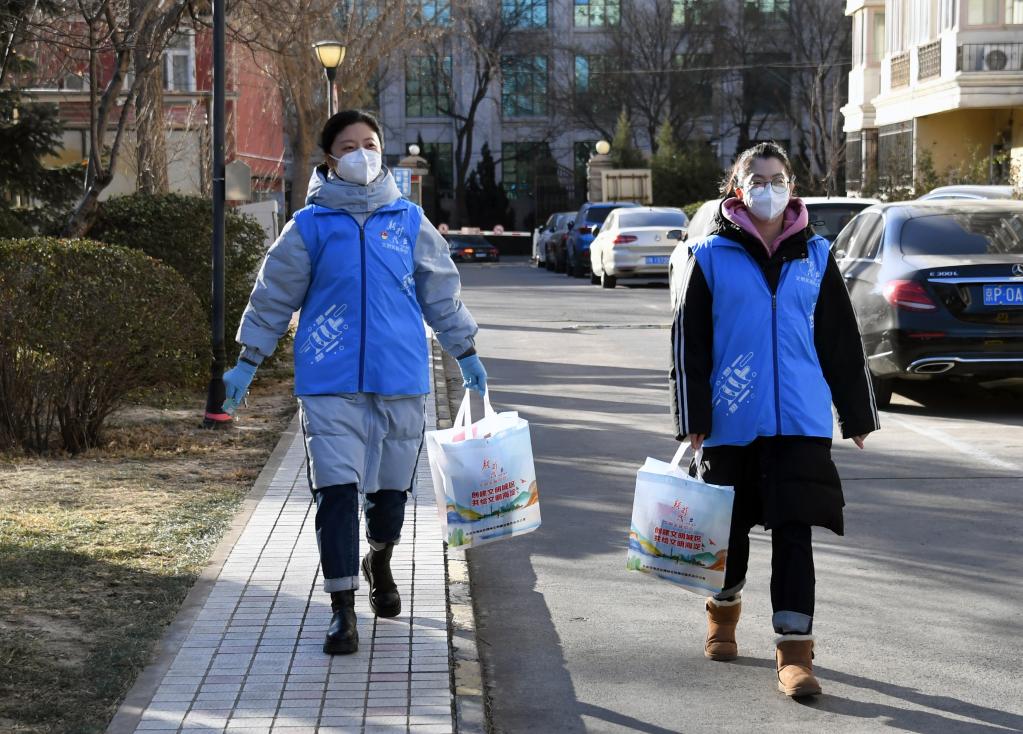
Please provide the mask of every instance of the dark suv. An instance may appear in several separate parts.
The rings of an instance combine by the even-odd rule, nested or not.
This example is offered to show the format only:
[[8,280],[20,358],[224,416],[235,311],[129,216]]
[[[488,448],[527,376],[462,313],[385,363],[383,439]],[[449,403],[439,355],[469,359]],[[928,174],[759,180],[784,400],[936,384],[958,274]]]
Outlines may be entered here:
[[604,222],[613,209],[627,207],[637,207],[641,205],[631,202],[588,202],[582,206],[569,226],[569,233],[565,245],[566,272],[569,276],[584,277],[590,272],[590,261],[589,248],[594,238],[593,229]]

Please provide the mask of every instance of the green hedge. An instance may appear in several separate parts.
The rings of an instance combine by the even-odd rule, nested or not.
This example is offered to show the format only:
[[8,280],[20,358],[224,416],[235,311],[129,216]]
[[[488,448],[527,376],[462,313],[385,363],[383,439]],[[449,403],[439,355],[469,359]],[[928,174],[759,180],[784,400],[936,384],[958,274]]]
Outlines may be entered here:
[[705,199],[700,201],[693,202],[682,207],[683,211],[690,220],[694,217],[699,208],[705,203]]
[[[93,239],[139,250],[162,261],[179,272],[199,298],[208,318],[211,306],[211,272],[212,204],[208,198],[176,194],[156,195],[135,194],[113,198],[102,204],[97,220],[88,234]],[[225,313],[227,342],[231,344],[266,248],[264,231],[254,219],[240,215],[228,210],[226,220],[225,265]]]
[[64,449],[74,453],[101,443],[104,421],[132,390],[164,384],[182,384],[198,379],[201,353],[205,357],[208,328],[196,296],[177,272],[141,252],[92,241],[32,238],[0,240],[0,389],[0,441],[32,451],[47,451],[57,438]]

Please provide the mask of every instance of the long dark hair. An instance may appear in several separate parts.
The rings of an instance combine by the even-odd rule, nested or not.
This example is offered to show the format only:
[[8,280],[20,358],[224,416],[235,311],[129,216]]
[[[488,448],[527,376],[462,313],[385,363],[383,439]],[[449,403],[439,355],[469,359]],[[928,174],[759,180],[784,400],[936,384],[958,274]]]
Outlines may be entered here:
[[328,155],[335,139],[344,129],[353,124],[361,122],[369,126],[378,136],[383,147],[383,136],[379,122],[372,114],[358,109],[352,109],[339,112],[328,119],[321,132],[319,144],[324,153],[324,164],[330,167],[331,161]]
[[737,158],[728,174],[722,182],[720,190],[724,198],[734,197],[736,189],[744,178],[748,176],[752,168],[754,160],[774,158],[782,163],[790,182],[795,180],[793,168],[786,152],[781,146],[772,141],[759,143],[743,151]]

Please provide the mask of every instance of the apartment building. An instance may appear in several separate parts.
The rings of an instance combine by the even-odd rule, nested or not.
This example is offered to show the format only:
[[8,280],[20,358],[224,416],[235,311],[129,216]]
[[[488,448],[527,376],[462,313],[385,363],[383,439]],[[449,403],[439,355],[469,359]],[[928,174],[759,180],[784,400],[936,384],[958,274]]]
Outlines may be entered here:
[[[497,162],[497,177],[509,196],[518,227],[526,227],[556,208],[574,208],[585,200],[585,167],[601,132],[563,114],[565,96],[582,95],[600,105],[608,64],[602,50],[610,46],[630,8],[623,3],[651,3],[655,0],[489,0],[506,12],[517,13],[516,41],[501,50],[500,72],[490,86],[475,123],[472,166],[479,161],[484,142]],[[451,215],[454,180],[455,124],[442,110],[465,99],[474,87],[474,65],[455,42],[443,59],[413,52],[390,64],[378,87],[378,111],[384,128],[387,160],[393,164],[405,154],[408,146],[420,140],[435,162],[436,185],[441,195],[441,212],[430,212],[444,221]],[[724,168],[731,162],[740,135],[726,105],[711,105],[711,95],[742,95],[742,89],[731,81],[705,86],[706,100],[676,98],[672,104],[701,104],[706,110],[693,135],[712,144]],[[755,140],[776,139],[788,145],[794,135],[784,113],[785,101],[764,95],[769,104],[753,113],[756,120],[748,136]],[[670,3],[673,21],[695,23],[694,40],[700,42],[700,20],[706,8],[722,6],[715,0],[657,0]],[[769,21],[788,9],[787,0],[729,0],[728,6]],[[553,158],[561,187],[557,197],[545,197],[538,179],[538,160]],[[449,21],[450,6],[443,0],[419,0],[424,18],[441,23]],[[707,12],[707,52],[697,58],[704,65],[724,64],[712,52],[714,27]],[[649,134],[636,127],[638,146],[650,150]],[[451,78],[448,86],[436,84],[438,75]],[[746,75],[761,72],[752,64]]]
[[1013,167],[1023,165],[1023,0],[847,0],[846,13],[853,21],[853,54],[849,80],[849,101],[843,111],[847,136],[847,188],[852,192],[869,192],[878,186],[905,187],[921,176],[921,167],[932,166],[939,177],[954,177],[962,167],[987,162],[987,183],[1007,183]]

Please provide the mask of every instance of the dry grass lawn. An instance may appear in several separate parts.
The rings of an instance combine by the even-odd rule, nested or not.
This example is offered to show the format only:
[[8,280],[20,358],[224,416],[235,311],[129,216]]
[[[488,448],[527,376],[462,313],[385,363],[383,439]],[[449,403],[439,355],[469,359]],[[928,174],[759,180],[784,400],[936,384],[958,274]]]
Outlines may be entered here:
[[288,369],[267,369],[258,376],[247,408],[241,408],[234,430],[213,433],[199,428],[205,395],[195,391],[146,396],[111,419],[106,447],[76,456],[42,458],[0,453],[0,732],[102,732],[222,535],[240,501],[251,486],[295,410]]

